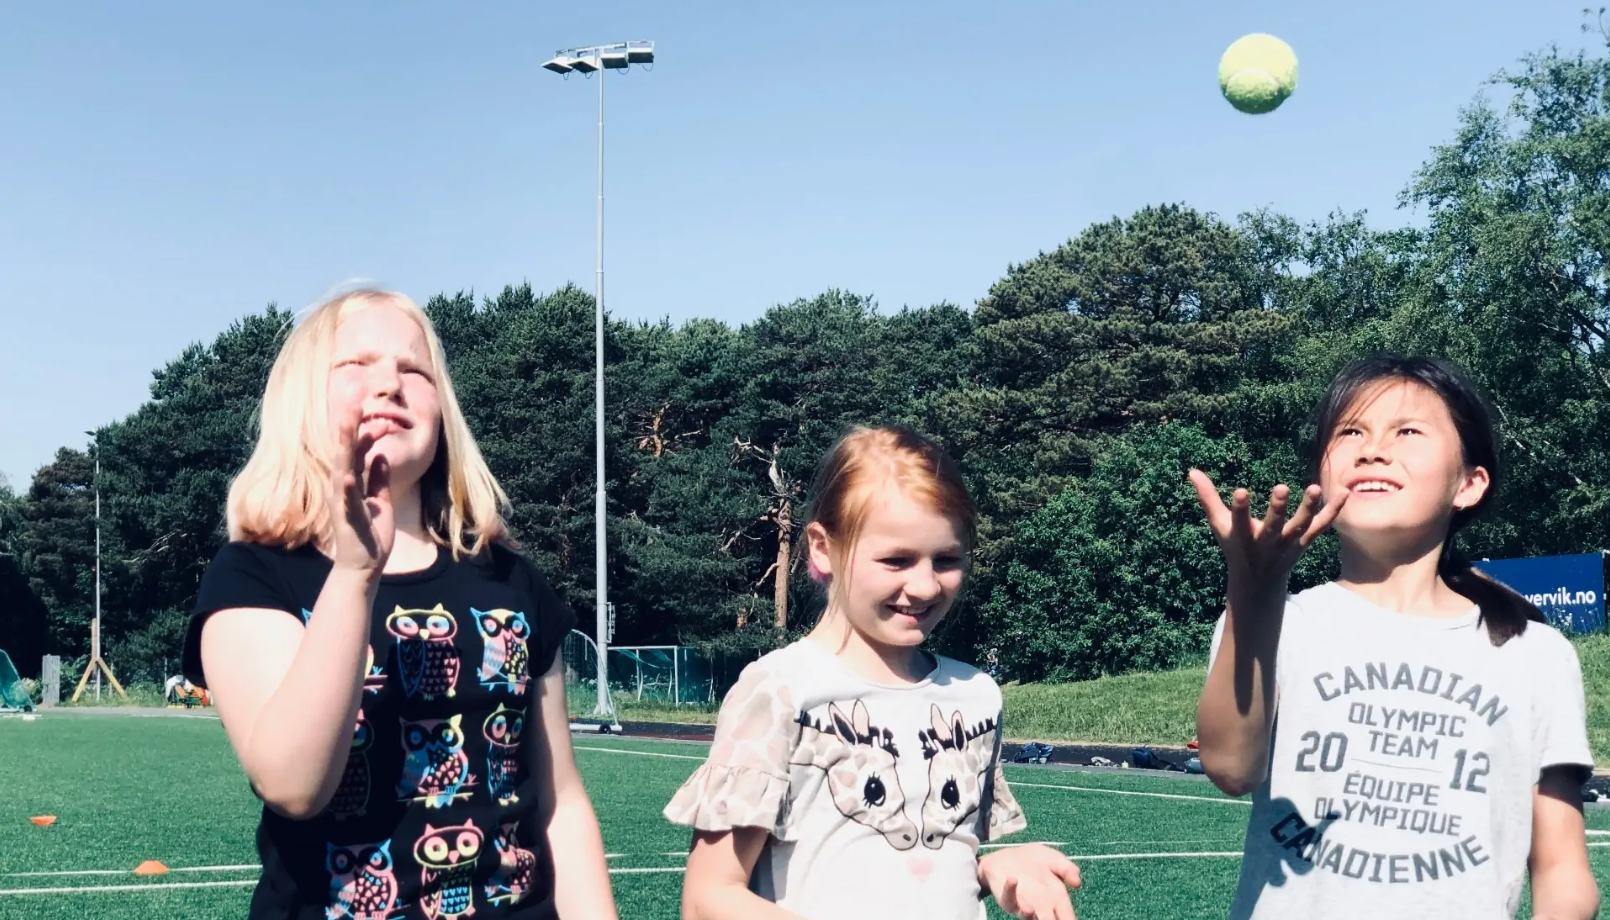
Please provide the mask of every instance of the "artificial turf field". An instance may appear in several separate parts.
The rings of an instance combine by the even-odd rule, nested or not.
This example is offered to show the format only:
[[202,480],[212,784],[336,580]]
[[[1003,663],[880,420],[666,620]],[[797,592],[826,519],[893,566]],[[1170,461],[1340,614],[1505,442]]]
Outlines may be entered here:
[[[253,834],[259,811],[216,720],[155,715],[75,713],[57,710],[32,721],[0,717],[0,918],[24,920],[134,920],[210,920],[244,916],[256,870]],[[1161,775],[1088,773],[1010,766],[1007,773],[1031,821],[1021,839],[1054,842],[1081,863],[1085,884],[1074,900],[1080,917],[1224,918],[1236,879],[1247,804],[1225,798],[1205,782]],[[700,745],[579,735],[577,758],[601,820],[620,915],[627,920],[676,920],[687,831],[665,823],[659,812],[704,754]],[[1610,810],[1589,809],[1590,853],[1603,890],[1610,881]],[[173,871],[144,879],[131,871],[144,860],[159,860]],[[42,828],[29,822],[35,815],[56,815],[56,824]]]

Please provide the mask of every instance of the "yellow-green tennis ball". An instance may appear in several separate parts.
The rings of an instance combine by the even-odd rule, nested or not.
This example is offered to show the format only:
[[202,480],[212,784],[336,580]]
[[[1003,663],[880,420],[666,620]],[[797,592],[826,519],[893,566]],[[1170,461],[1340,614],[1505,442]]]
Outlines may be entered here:
[[1271,35],[1257,33],[1240,38],[1226,50],[1219,65],[1219,81],[1225,98],[1239,111],[1251,114],[1263,114],[1276,110],[1292,93],[1297,85],[1298,62],[1293,50],[1283,41]]

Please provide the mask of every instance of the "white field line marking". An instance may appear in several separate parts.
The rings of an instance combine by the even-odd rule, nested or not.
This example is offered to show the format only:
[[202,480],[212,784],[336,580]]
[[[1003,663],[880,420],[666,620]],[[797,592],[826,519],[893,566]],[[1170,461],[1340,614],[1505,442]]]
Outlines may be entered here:
[[1177,852],[1155,853],[1107,854],[1085,855],[1068,855],[1069,860],[1076,862],[1166,858],[1172,859],[1185,858],[1207,858],[1230,857],[1240,858],[1244,855],[1242,851],[1222,851],[1218,852]]
[[642,751],[638,751],[586,745],[573,745],[574,750],[581,750],[616,754],[642,756],[699,761],[704,761],[708,758],[694,756]]
[[75,876],[110,875],[127,875],[132,874],[132,870],[75,870],[8,873],[5,877],[52,877]]
[[254,886],[259,883],[257,879],[243,880],[116,885],[102,886],[57,887],[26,889],[0,889],[0,896],[65,894],[74,893],[103,893],[132,892],[162,889],[181,889]]
[[[0,889],[0,896],[43,895],[85,893],[121,893],[168,889],[187,889],[225,887],[241,887],[258,884],[256,879],[242,880],[37,888],[27,889]],[[1152,859],[1235,858],[1243,856],[1242,851],[1199,851],[1195,852],[1169,852],[1069,855],[1070,859],[1076,862]],[[611,868],[609,874],[667,874],[685,872],[684,866],[641,868]],[[124,874],[126,870],[80,870],[75,872],[41,873],[13,873],[12,877],[49,875]],[[172,871],[235,871],[260,868],[256,866],[221,866],[217,867],[186,867]],[[1610,848],[1610,841],[1587,843],[1590,848]],[[1609,831],[1591,832],[1598,836],[1610,836]],[[1110,790],[1088,790],[1083,787],[1055,787],[1074,788],[1083,791],[1114,791]],[[1065,843],[1045,842],[1049,846],[1065,846]],[[685,856],[680,852],[663,854],[667,856]],[[618,857],[631,854],[611,854]],[[1006,845],[994,844],[985,847]]]
[[[1044,784],[1013,782],[1008,784],[1013,788],[1038,788],[1135,796],[1247,806],[1252,803],[1248,800],[1122,790],[1055,784]],[[703,762],[706,758],[693,756],[628,750],[577,744],[574,749],[615,754],[689,760]]]
[[1594,830],[1590,829],[1585,832],[1588,836],[1610,836],[1610,831],[1604,830]]
[[[257,884],[257,879],[243,880],[136,884],[12,889],[0,889],[0,896],[42,895],[88,893],[120,893],[163,890],[230,887],[243,887]],[[1071,855],[1073,861],[1098,861],[1150,859],[1220,858],[1239,857],[1244,855],[1239,851],[1216,852],[1183,852]],[[667,867],[615,868],[609,870],[611,875],[660,874],[683,873],[684,866]],[[1589,846],[1610,846],[1608,842]]]
[[1021,788],[1055,789],[1070,791],[1122,795],[1202,802],[1206,803],[1251,806],[1249,800],[1135,791],[1056,784],[1043,784],[1016,782],[1009,782],[1009,787],[1014,789]]
[[[128,868],[119,870],[77,870],[43,871],[8,873],[3,876],[12,878],[35,877],[94,876],[99,875],[131,875],[134,871]],[[261,866],[256,864],[246,865],[234,865],[205,866],[187,867],[171,867],[169,872],[203,873],[214,872],[249,871],[260,871]]]

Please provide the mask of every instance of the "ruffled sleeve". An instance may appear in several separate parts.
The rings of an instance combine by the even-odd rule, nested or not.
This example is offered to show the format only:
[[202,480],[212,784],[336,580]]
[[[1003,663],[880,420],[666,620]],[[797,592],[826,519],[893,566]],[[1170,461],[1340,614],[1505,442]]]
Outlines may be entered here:
[[1026,815],[1006,781],[1002,765],[998,757],[991,774],[991,791],[985,833],[981,835],[981,842],[991,842],[1027,829]]
[[725,698],[718,717],[714,740],[707,761],[682,785],[662,813],[672,823],[710,832],[728,831],[738,827],[764,828],[779,840],[792,840],[789,816],[790,758],[797,731],[796,713],[786,681],[770,662],[758,661],[747,667]]

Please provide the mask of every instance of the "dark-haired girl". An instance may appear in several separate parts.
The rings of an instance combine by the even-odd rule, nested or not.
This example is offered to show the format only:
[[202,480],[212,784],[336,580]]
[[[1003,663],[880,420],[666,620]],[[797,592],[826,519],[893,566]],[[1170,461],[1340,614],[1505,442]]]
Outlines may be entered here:
[[[1251,517],[1248,491],[1237,488],[1227,507],[1211,480],[1198,470],[1190,474],[1228,566],[1228,594],[1197,716],[1203,770],[1227,794],[1254,794],[1233,918],[1513,918],[1530,873],[1534,918],[1585,920],[1596,915],[1599,896],[1588,862],[1579,788],[1591,769],[1580,666],[1573,648],[1523,597],[1480,575],[1454,547],[1455,534],[1495,498],[1499,482],[1497,439],[1486,401],[1460,371],[1439,359],[1388,356],[1358,362],[1338,375],[1317,411],[1313,482],[1288,518],[1288,488],[1276,486],[1262,520]],[[1288,597],[1288,577],[1304,548],[1331,526],[1341,539],[1341,568],[1338,580]]]

